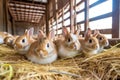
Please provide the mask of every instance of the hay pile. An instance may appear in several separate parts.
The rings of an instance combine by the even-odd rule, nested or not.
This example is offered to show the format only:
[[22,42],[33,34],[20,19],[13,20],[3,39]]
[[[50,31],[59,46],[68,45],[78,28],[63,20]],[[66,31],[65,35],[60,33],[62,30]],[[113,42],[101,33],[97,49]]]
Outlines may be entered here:
[[84,58],[79,55],[73,58],[61,59],[58,60],[51,64],[43,65],[36,64],[29,61],[25,59],[25,57],[16,53],[14,50],[5,45],[0,45],[0,80],[115,80],[120,79],[120,48],[114,47],[102,53],[96,55],[89,58]]

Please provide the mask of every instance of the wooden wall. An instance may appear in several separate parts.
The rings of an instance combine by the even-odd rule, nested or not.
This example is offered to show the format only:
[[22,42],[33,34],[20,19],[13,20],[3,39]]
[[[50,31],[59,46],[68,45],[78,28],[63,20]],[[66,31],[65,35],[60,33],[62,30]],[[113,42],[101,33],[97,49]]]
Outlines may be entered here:
[[34,33],[37,33],[40,28],[39,29],[39,24],[35,25],[37,24],[33,24],[25,22],[15,22],[15,30],[17,35],[22,35],[26,29],[28,29],[32,27],[34,27]]
[[0,31],[3,31],[3,0],[0,0]]
[[11,16],[10,16],[8,11],[7,8],[7,2],[6,1],[8,0],[0,0],[0,31],[4,31],[8,32],[12,34],[12,25]]

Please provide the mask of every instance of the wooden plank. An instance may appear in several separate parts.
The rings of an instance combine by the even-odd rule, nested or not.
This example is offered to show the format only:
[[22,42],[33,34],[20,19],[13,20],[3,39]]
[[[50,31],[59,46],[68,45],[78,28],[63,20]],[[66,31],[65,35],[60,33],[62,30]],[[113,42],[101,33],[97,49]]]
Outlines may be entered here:
[[89,0],[85,0],[85,30],[84,28],[85,32],[89,26]]
[[[109,12],[111,13],[107,13],[99,16],[93,17],[95,18],[90,18],[89,20],[90,22],[93,21],[102,19],[107,18],[112,16],[112,12]],[[81,21],[77,23],[77,25],[82,24],[86,21]]]
[[120,38],[120,0],[113,0],[113,10],[112,14],[113,12],[112,16],[113,14],[112,19],[112,38]]
[[76,15],[77,17],[76,12],[76,6],[75,8],[76,4],[76,0],[74,0],[74,30],[76,30],[77,26],[77,24]]
[[[27,17],[30,13],[31,16],[32,13],[25,12],[27,13],[24,14],[25,13],[23,12],[18,12],[18,14],[23,14],[26,15]],[[35,13],[35,16],[43,16],[43,14],[37,13]],[[18,15],[14,13],[12,15],[14,16]]]
[[[84,0],[82,0],[76,4],[75,2],[76,6],[82,5],[81,4],[83,1],[84,3]],[[75,8],[75,7],[74,6],[74,8]]]
[[[89,8],[95,7],[95,6],[100,4],[108,0],[98,0],[98,1],[90,5]],[[81,11],[77,11],[77,15],[78,14],[82,12],[86,10],[84,9],[79,10]],[[85,0],[81,1],[80,3],[84,1]]]
[[36,25],[40,23],[38,22],[33,22],[26,20],[28,21],[19,20],[15,20],[15,22],[24,22],[29,23],[36,24]]
[[64,25],[64,7],[62,10],[62,28]]
[[58,34],[58,29],[57,31],[58,27],[58,15],[56,11],[56,34]]
[[[37,7],[37,9],[35,6],[33,7],[30,6],[29,8],[26,4],[25,6],[16,6],[16,8],[20,9],[18,8],[26,9],[30,10],[28,9],[36,10],[45,11],[45,8],[41,7]],[[15,7],[15,5],[11,6],[10,4],[9,7],[11,7],[13,10]],[[27,6],[27,7],[26,8],[26,6]]]
[[70,32],[74,33],[74,18],[73,9],[74,11],[73,6],[73,0],[70,0]]
[[89,19],[89,21],[93,21],[102,19],[110,17],[112,17],[112,12],[108,13],[94,17]]
[[28,5],[33,6],[44,7],[44,9],[46,4],[36,4],[30,3],[19,1],[12,1],[10,0],[10,3],[16,4],[14,3],[19,4]]
[[91,8],[103,3],[104,2],[108,0],[99,0],[89,6],[89,8]]
[[5,0],[5,16],[6,20],[5,18],[6,26],[5,28],[7,29],[5,29],[7,33],[8,31],[8,26],[9,28],[8,24],[9,20],[8,15],[8,0]]
[[[110,29],[97,29],[101,32],[99,33],[106,34],[111,34],[112,32],[112,30]],[[80,34],[84,35],[85,31],[81,31]],[[92,30],[92,33],[94,33],[94,30]]]
[[46,35],[50,34],[49,33],[49,11],[48,13],[49,9],[49,0],[47,5],[46,3],[46,10],[45,14],[46,24]]
[[39,11],[35,10],[23,9],[18,9],[16,8],[13,10],[12,11],[25,12],[38,13],[44,14],[46,12],[44,11]]

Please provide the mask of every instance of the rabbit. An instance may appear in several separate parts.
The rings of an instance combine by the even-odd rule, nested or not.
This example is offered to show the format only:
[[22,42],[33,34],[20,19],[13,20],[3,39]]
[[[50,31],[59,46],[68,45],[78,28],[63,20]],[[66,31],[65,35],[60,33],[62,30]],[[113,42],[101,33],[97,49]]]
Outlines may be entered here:
[[14,47],[14,43],[17,38],[18,37],[20,36],[8,36],[4,38],[4,43],[13,48],[14,48],[13,45]]
[[94,33],[95,36],[97,33],[97,36],[96,36],[99,42],[99,45],[100,47],[98,52],[100,53],[101,52],[105,49],[103,48],[109,45],[109,41],[108,40],[104,35],[99,32],[99,30],[95,30]]
[[47,37],[46,37],[42,31],[40,30],[38,34],[38,40],[31,44],[30,48],[27,54],[26,55],[27,59],[35,63],[42,64],[48,64],[54,62],[56,59],[57,61],[57,56],[58,56],[57,52],[56,47],[52,40],[53,38],[52,34],[51,36],[52,32],[51,31]]
[[9,36],[13,36],[9,33],[5,32],[0,32],[0,44],[3,44],[4,42],[4,38]]
[[83,38],[84,37],[80,38],[79,39],[79,40],[81,44],[82,48],[81,53],[82,51],[84,55],[85,53],[85,56],[91,56],[98,53],[99,47],[99,43],[96,37],[98,35],[96,34],[97,35],[92,35],[92,33],[89,27],[85,34],[85,37]]
[[33,43],[35,41],[32,37],[34,30],[34,28],[30,28],[30,29],[25,31],[25,33],[17,38],[14,43],[14,49],[20,54],[24,54],[22,55],[26,54],[32,42]]
[[58,56],[61,58],[67,58],[76,56],[78,53],[79,55],[79,53],[81,46],[81,45],[76,34],[72,33],[69,32],[66,27],[64,27],[62,28],[63,32],[63,35],[61,36],[65,37],[63,39],[59,39],[53,42],[56,44],[56,45],[58,53]]

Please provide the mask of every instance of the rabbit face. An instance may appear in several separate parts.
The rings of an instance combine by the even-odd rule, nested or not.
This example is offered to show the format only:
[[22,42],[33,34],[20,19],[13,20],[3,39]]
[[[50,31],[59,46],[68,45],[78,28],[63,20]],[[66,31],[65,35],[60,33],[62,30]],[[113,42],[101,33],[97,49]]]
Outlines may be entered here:
[[29,49],[29,45],[30,45],[28,40],[26,36],[21,36],[17,38],[14,45],[14,48],[19,51],[27,51]]
[[80,44],[76,35],[71,33],[69,34],[68,35],[65,39],[65,46],[72,50],[79,50],[80,48]]
[[88,40],[85,40],[85,44],[83,45],[85,45],[87,49],[92,50],[98,50],[99,48],[99,44],[97,38],[93,37],[92,37],[88,38]]
[[98,34],[97,38],[99,42],[99,45],[104,47],[109,45],[108,39],[102,34]]
[[21,54],[25,54],[28,50],[32,42],[33,43],[35,40],[30,36],[33,36],[33,32],[34,30],[35,29],[31,28],[30,29],[25,31],[25,33],[21,36],[20,36],[15,40],[14,44],[14,48]]
[[36,52],[37,52],[39,56],[43,58],[51,55],[54,50],[54,46],[52,42],[46,38],[43,38],[38,41],[39,42],[37,48],[36,47]]

